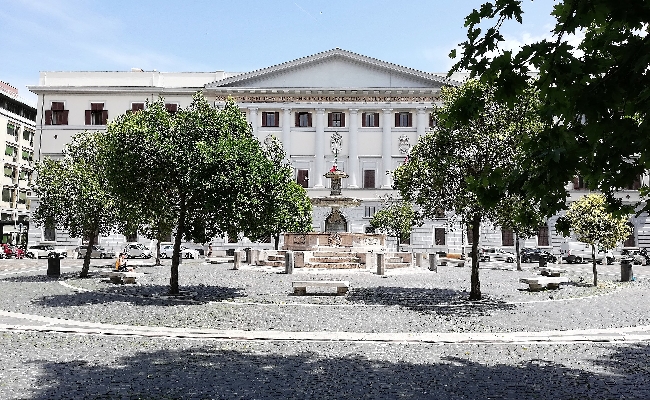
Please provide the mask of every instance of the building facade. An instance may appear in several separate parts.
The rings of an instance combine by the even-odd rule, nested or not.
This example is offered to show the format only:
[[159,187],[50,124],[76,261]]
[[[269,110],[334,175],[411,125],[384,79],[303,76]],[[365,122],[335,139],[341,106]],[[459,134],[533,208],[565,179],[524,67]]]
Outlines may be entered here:
[[27,243],[27,233],[29,229],[29,222],[30,202],[29,198],[34,168],[34,139],[36,128],[36,108],[20,97],[17,89],[6,83],[0,81],[0,135],[4,149],[3,160],[2,193],[0,200],[0,226],[2,230],[2,243],[8,243],[22,245]]
[[[370,228],[369,220],[382,204],[382,197],[394,195],[390,172],[403,163],[410,149],[432,126],[431,110],[438,103],[441,87],[459,85],[458,81],[447,79],[445,75],[420,71],[339,49],[334,49],[251,72],[171,73],[133,69],[127,72],[41,72],[39,84],[29,89],[38,95],[37,126],[35,144],[38,158],[59,156],[73,134],[88,129],[104,129],[107,122],[129,110],[137,110],[161,96],[170,112],[189,105],[195,92],[200,90],[217,107],[223,106],[227,98],[233,98],[249,121],[255,136],[261,141],[272,135],[280,139],[295,172],[296,181],[306,188],[311,198],[329,195],[329,182],[323,175],[335,164],[350,176],[342,182],[342,195],[360,200],[360,205],[342,209],[337,221],[349,232],[365,232]],[[416,249],[460,252],[469,245],[465,228],[448,214],[414,229],[409,245]],[[539,235],[523,244],[532,247],[551,247],[565,240],[554,234],[554,218],[540,228]],[[486,226],[481,236],[482,245],[513,247],[512,235],[498,227]],[[333,211],[328,207],[314,207],[314,231],[324,231]],[[99,239],[102,244],[116,246],[125,239],[117,235]],[[62,233],[56,233],[57,243],[77,245],[78,239],[71,240]],[[238,238],[238,243],[223,243],[224,246],[253,246],[243,238]],[[572,198],[584,192],[570,183]],[[645,232],[645,222],[634,221],[638,232]],[[630,202],[638,198],[638,191],[629,190]]]

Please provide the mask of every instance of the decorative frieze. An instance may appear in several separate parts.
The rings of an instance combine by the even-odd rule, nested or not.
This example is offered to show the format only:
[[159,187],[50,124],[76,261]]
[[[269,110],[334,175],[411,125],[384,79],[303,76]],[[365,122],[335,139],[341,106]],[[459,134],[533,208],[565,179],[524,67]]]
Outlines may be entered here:
[[257,96],[245,95],[238,95],[238,94],[217,95],[215,97],[215,101],[220,102],[225,102],[228,98],[232,98],[236,103],[286,103],[290,102],[295,103],[316,103],[339,102],[349,102],[372,103],[380,102],[384,103],[389,102],[404,102],[427,103],[438,101],[438,97],[430,96],[404,97],[378,96],[286,96],[267,96],[261,95]]

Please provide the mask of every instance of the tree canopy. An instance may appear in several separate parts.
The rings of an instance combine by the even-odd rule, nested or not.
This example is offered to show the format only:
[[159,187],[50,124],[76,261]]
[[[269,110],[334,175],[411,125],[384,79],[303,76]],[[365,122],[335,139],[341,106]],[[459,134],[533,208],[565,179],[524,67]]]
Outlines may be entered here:
[[374,215],[370,221],[370,225],[377,230],[383,231],[389,236],[396,237],[398,250],[401,242],[409,239],[413,227],[417,222],[417,215],[411,203],[399,199],[395,200],[391,199],[386,199],[384,206],[378,211]]
[[99,234],[109,234],[119,223],[119,213],[115,198],[107,189],[104,171],[104,165],[99,156],[103,143],[103,134],[99,132],[90,132],[86,131],[75,135],[65,148],[61,159],[45,159],[36,165],[37,174],[33,190],[40,199],[38,208],[32,214],[36,223],[51,228],[57,227],[67,231],[71,237],[88,239],[88,245],[81,274],[85,278],[88,274],[92,247]]
[[600,194],[589,194],[572,203],[565,215],[559,218],[556,224],[556,229],[566,237],[572,232],[578,241],[591,245],[594,281],[594,285],[597,286],[596,248],[608,250],[614,248],[628,237],[630,233],[630,228],[627,224],[627,218],[623,216],[617,216],[608,211],[605,195]]
[[[434,111],[438,127],[421,138],[410,152],[407,162],[394,171],[394,185],[404,199],[417,205],[424,218],[434,218],[444,211],[452,211],[472,228],[472,268],[470,300],[481,300],[478,264],[479,260],[478,253],[479,235],[481,222],[487,220],[497,220],[501,203],[513,195],[514,181],[519,180],[522,170],[518,164],[521,157],[521,142],[523,136],[532,136],[536,128],[535,115],[530,112],[531,102],[522,97],[518,108],[513,110],[494,100],[494,93],[490,87],[472,79],[457,88],[443,88],[441,96],[444,105]],[[471,108],[471,118],[465,118]]]
[[[597,189],[605,194],[610,204],[621,205],[615,197],[616,191],[629,185],[650,167],[650,126],[647,119],[650,108],[650,24],[650,2],[643,0],[630,0],[623,4],[614,0],[565,0],[557,2],[552,13],[556,20],[551,37],[522,47],[519,51],[502,51],[498,45],[505,40],[500,29],[509,19],[522,23],[524,17],[520,0],[498,0],[485,3],[466,17],[467,40],[461,44],[462,55],[450,72],[466,70],[494,88],[496,99],[513,105],[530,82],[530,73],[538,73],[532,84],[539,91],[540,101],[539,114],[545,125],[540,134],[525,143],[529,177],[523,184],[528,191],[543,199],[541,204],[547,216],[565,207],[566,193],[564,186],[576,174],[583,176],[590,189]],[[576,47],[569,44],[570,37],[580,42]],[[479,26],[484,23],[493,25],[484,31]],[[453,50],[449,56],[457,57]]]

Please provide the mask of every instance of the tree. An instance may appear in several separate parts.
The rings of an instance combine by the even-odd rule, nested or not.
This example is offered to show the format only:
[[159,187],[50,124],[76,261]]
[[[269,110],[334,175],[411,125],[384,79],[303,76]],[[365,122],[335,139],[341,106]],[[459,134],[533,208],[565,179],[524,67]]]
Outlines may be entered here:
[[[246,172],[214,154],[239,154],[238,159],[245,159],[254,153],[256,140],[252,135],[251,129],[239,109],[232,101],[228,101],[222,110],[218,110],[210,105],[201,94],[197,93],[188,107],[171,114],[167,113],[162,99],[150,104],[144,110],[123,115],[107,126],[105,151],[103,155],[106,165],[108,186],[124,203],[133,204],[136,213],[150,212],[137,220],[146,222],[151,216],[163,211],[167,213],[164,219],[172,219],[175,232],[170,283],[170,294],[179,294],[178,269],[182,239],[204,243],[207,237],[213,237],[241,223],[241,215],[249,216],[247,204],[259,200],[233,197],[221,185],[228,182],[237,182],[240,188],[246,188],[252,181],[241,178]],[[221,210],[214,205],[227,203],[224,215],[214,216]],[[215,225],[208,224],[208,221],[217,221]],[[234,213],[240,207],[244,210]]]
[[[462,56],[449,73],[466,69],[494,88],[497,100],[513,104],[528,84],[530,72],[538,72],[538,78],[532,83],[539,91],[541,101],[540,114],[546,124],[540,135],[525,143],[530,175],[524,184],[527,190],[543,200],[541,204],[547,214],[552,214],[566,207],[566,191],[563,187],[576,173],[584,177],[590,189],[598,189],[607,197],[608,203],[620,206],[621,202],[615,198],[616,191],[629,185],[650,167],[650,127],[648,123],[650,75],[646,72],[650,61],[650,2],[643,0],[629,0],[624,5],[614,0],[565,0],[557,2],[552,13],[556,20],[551,39],[523,46],[520,51],[502,51],[498,46],[504,39],[500,31],[506,21],[513,19],[522,24],[521,0],[486,1],[479,10],[473,10],[465,19],[468,40],[461,44]],[[479,27],[482,23],[493,21],[493,26],[483,32]],[[575,47],[568,43],[571,36],[580,43]],[[645,202],[644,209],[649,209],[650,205]],[[455,58],[456,52],[452,51],[450,56]]]
[[411,233],[412,227],[416,224],[417,216],[411,204],[411,203],[401,200],[386,199],[384,207],[375,213],[370,222],[371,226],[386,233],[390,236],[397,238],[397,247],[399,252],[400,243],[408,239]]
[[517,270],[522,271],[519,238],[529,238],[537,234],[539,227],[544,221],[544,217],[539,210],[539,206],[526,199],[519,195],[511,195],[502,199],[497,208],[495,220],[502,228],[510,229],[514,234],[517,262]]
[[261,178],[256,181],[260,184],[259,192],[263,193],[259,211],[256,217],[251,219],[245,229],[245,235],[254,241],[272,237],[274,241],[274,247],[277,251],[279,244],[279,240],[281,232],[308,232],[312,230],[311,202],[304,188],[296,183],[293,178],[293,172],[290,165],[286,161],[285,153],[280,142],[275,137],[271,136],[266,139],[263,152],[266,159],[259,163],[261,170],[254,173]]
[[556,226],[557,231],[568,237],[572,231],[578,241],[591,245],[594,281],[594,286],[597,286],[596,248],[607,250],[615,248],[619,242],[623,241],[630,235],[630,228],[627,224],[627,218],[623,216],[617,216],[608,211],[606,197],[601,194],[589,194],[571,204],[566,214],[558,219]]
[[[399,190],[404,200],[416,204],[424,217],[434,218],[441,210],[452,211],[467,224],[472,227],[472,267],[470,300],[481,300],[478,251],[480,226],[484,220],[496,220],[498,206],[504,197],[508,197],[512,188],[512,181],[519,178],[517,163],[520,157],[520,137],[527,131],[521,128],[519,121],[529,118],[531,113],[525,109],[512,110],[494,101],[494,94],[489,87],[476,81],[469,81],[457,88],[443,88],[441,95],[443,105],[435,111],[437,127],[419,140],[412,150],[406,163],[394,171],[394,187]],[[460,117],[464,108],[471,108],[474,118],[467,120]],[[521,101],[522,106],[530,103]]]
[[33,217],[36,222],[49,228],[57,227],[66,230],[71,237],[88,239],[88,244],[80,277],[88,277],[91,252],[99,234],[109,234],[117,225],[119,219],[115,199],[107,189],[104,173],[104,164],[100,162],[98,156],[103,143],[103,136],[101,132],[85,132],[75,135],[63,151],[63,158],[56,160],[46,158],[36,166],[37,176],[33,190],[40,199],[39,206],[33,213]]

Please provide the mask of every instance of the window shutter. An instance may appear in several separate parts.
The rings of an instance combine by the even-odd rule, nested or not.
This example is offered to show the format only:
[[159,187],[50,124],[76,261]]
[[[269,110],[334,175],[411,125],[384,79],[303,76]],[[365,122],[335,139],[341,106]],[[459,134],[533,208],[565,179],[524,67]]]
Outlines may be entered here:
[[395,116],[395,127],[400,127],[400,113],[396,113]]
[[578,190],[580,188],[579,185],[579,178],[576,176],[574,176],[573,181],[573,188],[574,190]]
[[91,115],[92,111],[90,110],[85,110],[85,123],[86,125],[90,125],[91,123]]
[[438,246],[442,246],[446,244],[445,241],[445,228],[435,228],[435,244]]
[[50,110],[45,110],[45,125],[51,125],[52,123],[52,111]]
[[374,127],[379,127],[379,113],[374,113]]
[[547,225],[543,225],[538,228],[538,246],[549,246],[549,229]]
[[367,113],[362,113],[362,127],[366,127],[367,126],[366,121],[366,117]]
[[408,127],[412,127],[412,113],[409,112],[407,115],[408,115]]
[[333,125],[333,113],[328,113],[328,127],[332,127]]
[[364,170],[364,188],[375,188],[375,170]]
[[262,122],[261,126],[263,127],[267,127],[267,112],[262,112]]
[[312,114],[310,113],[307,114],[308,118],[308,127],[312,127]]
[[341,112],[341,127],[345,127],[346,126],[345,123],[345,113],[343,112]]
[[513,231],[509,229],[502,229],[502,246],[513,246],[514,244],[514,240]]
[[57,111],[64,110],[64,103],[62,102],[52,102],[51,105],[51,110],[53,111]]
[[103,111],[102,112],[102,116],[101,125],[105,125],[107,124],[108,116],[108,112],[109,111],[105,110]]
[[178,105],[174,103],[166,103],[165,106],[166,110],[170,113],[174,113],[177,112]]
[[434,120],[433,113],[429,113],[429,126],[430,128],[434,127]]
[[102,103],[91,103],[91,111],[99,111],[103,110],[104,104]]
[[641,187],[640,176],[637,176],[633,183],[632,188],[634,190],[639,190]]
[[299,127],[300,125],[300,113],[296,112],[295,115],[295,127]]
[[279,112],[274,112],[274,127],[279,127]]
[[60,113],[61,117],[61,125],[68,125],[68,118],[69,110],[64,110]]

